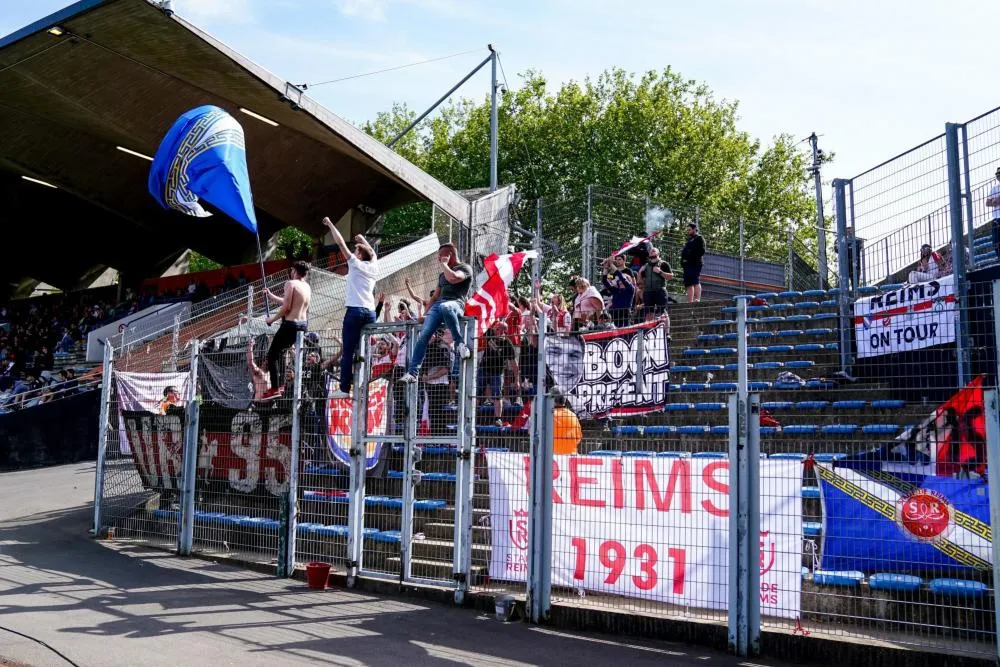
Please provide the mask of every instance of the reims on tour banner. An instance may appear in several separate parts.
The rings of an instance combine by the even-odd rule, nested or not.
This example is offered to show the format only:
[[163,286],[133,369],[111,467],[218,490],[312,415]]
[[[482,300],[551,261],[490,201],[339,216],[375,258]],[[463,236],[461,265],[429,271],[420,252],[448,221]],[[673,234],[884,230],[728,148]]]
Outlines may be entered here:
[[[728,606],[729,512],[729,464],[727,460],[672,458],[554,456],[552,585],[692,607],[720,610]],[[801,462],[761,460],[761,511],[760,532],[761,614],[794,619],[800,617],[802,537]],[[488,457],[491,507],[492,549],[490,576],[493,580],[525,581],[527,574],[529,457],[522,454],[489,452]]]

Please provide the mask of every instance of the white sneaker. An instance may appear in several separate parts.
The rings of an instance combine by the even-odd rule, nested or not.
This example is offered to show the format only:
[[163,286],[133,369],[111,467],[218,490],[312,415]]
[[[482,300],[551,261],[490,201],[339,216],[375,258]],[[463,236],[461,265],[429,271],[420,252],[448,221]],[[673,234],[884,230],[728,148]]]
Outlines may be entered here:
[[398,380],[401,382],[407,384],[411,384],[417,382],[417,377],[410,373],[407,373]]
[[459,343],[457,347],[457,351],[461,359],[469,359],[471,356],[471,351],[468,346],[463,343]]

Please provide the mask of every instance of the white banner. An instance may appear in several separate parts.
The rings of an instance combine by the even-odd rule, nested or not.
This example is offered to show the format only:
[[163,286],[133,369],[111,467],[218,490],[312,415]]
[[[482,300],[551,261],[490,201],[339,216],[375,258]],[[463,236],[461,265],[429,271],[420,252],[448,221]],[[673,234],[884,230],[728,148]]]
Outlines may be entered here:
[[[117,403],[119,412],[147,412],[157,415],[168,415],[174,408],[183,409],[193,388],[189,383],[190,376],[189,372],[177,373],[136,373],[113,371],[117,393]],[[119,434],[121,454],[131,454],[131,447],[123,419],[120,417]]]
[[[729,518],[729,465],[727,460],[672,458],[555,456],[554,465],[552,585],[582,589],[699,608],[726,609],[728,600]],[[796,618],[800,615],[802,543],[802,467],[799,461],[765,461],[761,461],[760,593],[761,613],[771,616]],[[529,457],[514,453],[488,453],[492,536],[491,579],[524,582],[527,574]]]
[[953,274],[936,280],[907,286],[895,291],[862,298],[854,302],[854,323],[858,356],[864,358],[920,349],[936,345],[956,342],[957,313]]

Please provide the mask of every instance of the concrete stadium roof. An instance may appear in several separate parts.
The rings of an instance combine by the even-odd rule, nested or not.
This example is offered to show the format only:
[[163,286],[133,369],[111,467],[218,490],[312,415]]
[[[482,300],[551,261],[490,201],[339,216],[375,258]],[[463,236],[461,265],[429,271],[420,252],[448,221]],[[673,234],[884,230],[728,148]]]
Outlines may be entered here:
[[[159,208],[146,189],[149,161],[116,149],[120,147],[151,156],[173,121],[184,111],[203,104],[216,104],[236,116],[245,129],[249,169],[262,240],[288,224],[318,236],[322,215],[337,219],[354,208],[378,213],[413,201],[429,201],[459,220],[468,221],[469,201],[285,82],[180,18],[146,0],[82,0],[0,40],[0,198],[0,230],[23,251],[0,263],[0,279],[5,283],[28,275],[66,289],[100,264],[151,276],[189,247],[228,264],[255,258],[254,237],[223,215],[199,220]],[[275,126],[240,112],[242,108],[276,122]],[[57,190],[24,180],[24,175],[53,184]]]

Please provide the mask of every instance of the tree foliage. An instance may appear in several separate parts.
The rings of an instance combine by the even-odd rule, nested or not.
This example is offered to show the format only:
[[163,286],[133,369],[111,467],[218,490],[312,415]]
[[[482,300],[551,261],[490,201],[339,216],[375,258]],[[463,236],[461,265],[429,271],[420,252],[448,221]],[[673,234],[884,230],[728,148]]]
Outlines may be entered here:
[[[580,82],[568,82],[555,90],[538,71],[524,73],[521,86],[504,94],[499,111],[499,183],[516,183],[524,196],[523,219],[533,226],[536,197],[552,203],[585,198],[587,185],[596,184],[648,198],[673,210],[680,220],[690,219],[697,208],[712,247],[737,251],[740,216],[746,221],[746,245],[749,256],[766,256],[786,247],[789,224],[804,238],[814,236],[815,208],[808,186],[808,157],[802,144],[784,134],[765,145],[738,128],[738,103],[717,99],[706,85],[690,80],[669,68],[636,76],[616,68]],[[477,102],[466,100],[453,101],[404,137],[394,149],[453,189],[484,187],[489,181],[489,97]],[[413,111],[399,103],[364,126],[366,132],[387,143],[416,117]],[[429,229],[427,210],[411,207],[389,213],[384,231],[386,239]],[[579,242],[578,214],[545,219],[544,236],[568,247]]]

